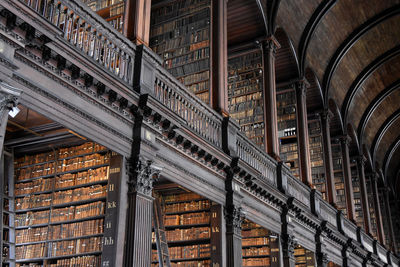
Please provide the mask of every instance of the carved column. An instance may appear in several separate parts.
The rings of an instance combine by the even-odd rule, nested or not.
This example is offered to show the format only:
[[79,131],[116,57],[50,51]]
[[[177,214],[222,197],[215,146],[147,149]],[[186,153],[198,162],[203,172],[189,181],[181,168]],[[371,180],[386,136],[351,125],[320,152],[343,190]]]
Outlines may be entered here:
[[389,233],[388,233],[390,245],[389,243],[389,249],[396,253],[397,249],[396,241],[393,228],[393,224],[390,207],[389,198],[389,192],[391,191],[389,187],[386,187],[385,193],[383,191],[384,203],[385,212],[387,217],[386,217],[388,225]]
[[378,176],[375,172],[370,175],[370,180],[373,197],[375,216],[377,231],[377,236],[379,243],[384,244],[384,233],[382,221],[382,216],[379,201],[378,185],[377,184],[378,180]]
[[0,82],[0,155],[3,149],[4,139],[6,131],[6,127],[8,119],[8,115],[9,111],[13,109],[18,103],[18,99],[22,91],[18,89],[10,86],[2,82],[1,84]]
[[368,193],[366,185],[365,172],[365,162],[364,157],[361,155],[357,157],[357,168],[359,173],[360,185],[361,202],[362,206],[363,217],[364,229],[367,234],[370,234],[371,228],[371,222],[369,208]]
[[292,218],[289,212],[289,209],[293,201],[293,197],[288,199],[286,204],[283,208],[281,216],[281,247],[283,262],[283,267],[295,267],[295,261],[294,250],[296,245],[296,241],[294,235],[292,235],[293,231],[293,227],[291,224],[291,220]]
[[334,178],[333,169],[332,150],[331,146],[330,127],[329,128],[330,120],[333,115],[329,110],[324,110],[319,114],[321,119],[322,141],[323,139],[324,160],[326,179],[326,186],[327,200],[331,205],[335,206],[336,200],[336,195]]
[[228,117],[228,81],[227,83],[228,72],[227,68],[228,64],[227,27],[227,4],[228,0],[212,0],[212,25],[211,62],[211,79],[210,106],[218,112]]
[[240,207],[233,207],[225,209],[226,231],[226,239],[227,245],[226,243],[227,253],[227,267],[242,267],[242,246],[241,227],[244,217],[244,213]]
[[343,163],[344,179],[344,186],[345,188],[346,202],[347,218],[352,221],[355,222],[355,213],[354,196],[352,180],[350,163],[349,148],[350,139],[347,135],[345,136],[341,136],[339,139],[341,144],[342,158]]
[[[242,267],[242,244],[241,229],[243,220],[245,215],[241,207],[242,199],[243,198],[240,193],[240,188],[239,184],[235,180],[233,170],[234,167],[231,167],[226,170],[227,177],[225,182],[226,198],[226,203],[224,212],[225,216],[226,228],[226,247],[227,255],[226,253],[227,263],[227,267]],[[231,165],[232,166],[236,166],[237,162],[237,158],[234,158]]]
[[128,173],[128,204],[125,249],[124,267],[147,267],[151,265],[151,251],[152,225],[153,203],[152,191],[153,187],[153,181],[158,178],[159,173],[159,169],[153,167],[151,161],[147,161],[142,159],[137,159],[127,163]]
[[317,267],[327,267],[329,261],[328,260],[326,251],[326,246],[324,242],[324,238],[325,236],[323,230],[325,226],[326,222],[325,222],[321,225],[320,229],[318,229],[315,236],[316,248],[316,259]]
[[309,145],[308,124],[307,119],[306,96],[307,82],[305,79],[295,83],[296,97],[296,102],[297,130],[298,150],[299,154],[299,158],[300,174],[302,182],[309,186],[312,186],[312,181],[310,157]]
[[124,35],[129,39],[137,44],[142,44],[149,45],[150,24],[151,6],[151,0],[126,0],[125,3],[125,9],[123,31]]
[[273,157],[278,160],[279,158],[279,149],[277,123],[276,89],[275,60],[276,50],[280,48],[280,45],[274,36],[270,36],[270,37],[262,42],[263,66],[263,101],[265,130],[264,133],[264,144],[266,152]]

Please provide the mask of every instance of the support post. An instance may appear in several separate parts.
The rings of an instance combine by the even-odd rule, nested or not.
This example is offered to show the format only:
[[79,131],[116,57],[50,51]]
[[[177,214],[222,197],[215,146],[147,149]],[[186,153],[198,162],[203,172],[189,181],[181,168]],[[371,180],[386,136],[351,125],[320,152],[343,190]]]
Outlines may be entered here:
[[331,205],[336,206],[336,195],[333,168],[332,151],[331,144],[330,129],[329,124],[331,119],[333,115],[329,110],[325,110],[320,113],[323,144],[324,156],[324,161],[326,177],[326,182],[327,200]]
[[280,48],[280,45],[274,36],[271,36],[262,42],[263,83],[263,101],[265,130],[264,133],[264,141],[265,151],[271,156],[277,160],[279,160],[279,145],[278,141],[277,118],[276,93],[275,62],[276,50]]
[[309,145],[308,124],[307,119],[306,96],[306,92],[308,84],[306,80],[302,80],[295,83],[296,98],[297,134],[299,157],[300,174],[302,182],[311,187],[312,181]]
[[377,236],[379,243],[384,244],[384,233],[382,221],[381,211],[379,201],[378,185],[377,184],[378,176],[375,172],[370,175],[370,180],[372,189],[373,199],[373,203],[374,207],[376,224],[377,230]]
[[151,6],[151,0],[127,0],[125,3],[125,8],[124,19],[123,32],[126,37],[132,41],[137,44],[143,44],[147,46],[149,45],[150,26]]
[[151,161],[142,159],[132,159],[127,162],[128,174],[128,206],[126,232],[125,258],[124,263],[124,267],[130,267],[134,266],[141,267],[147,267],[151,265],[151,249],[152,227],[153,201],[152,193],[153,185],[153,181],[158,178],[159,170],[153,167]]
[[326,222],[323,222],[317,231],[315,236],[316,248],[316,259],[317,267],[327,267],[329,262],[327,256],[326,250],[326,246],[324,242],[324,239],[325,235],[323,229],[325,228]]
[[341,136],[339,139],[341,144],[342,158],[343,163],[344,179],[345,192],[346,198],[346,202],[347,218],[353,222],[355,222],[355,215],[354,196],[352,180],[350,163],[349,148],[350,139],[347,135],[345,136]]
[[385,212],[387,216],[386,218],[387,220],[389,232],[389,240],[390,244],[388,244],[391,251],[395,252],[397,251],[397,247],[394,232],[393,227],[393,223],[391,213],[389,200],[389,196],[390,188],[388,187],[386,187],[386,192],[383,193],[384,200]]
[[[227,263],[227,267],[242,267],[242,237],[241,235],[242,223],[245,215],[241,207],[242,198],[243,198],[240,194],[240,188],[239,184],[235,182],[233,170],[232,166],[226,170],[227,178],[225,182],[226,198],[225,216],[226,226],[226,247],[227,255],[226,253]],[[232,165],[234,165],[238,161],[234,157]]]
[[283,262],[283,267],[295,267],[295,261],[294,250],[296,245],[296,241],[293,234],[293,227],[291,223],[292,218],[289,209],[292,204],[293,197],[288,199],[286,204],[283,208],[281,216],[281,247]]
[[361,155],[357,157],[357,168],[359,173],[360,185],[361,200],[363,216],[364,229],[367,234],[370,234],[371,228],[371,221],[369,209],[368,197],[368,193],[366,185],[365,170],[365,161],[364,157]]
[[211,47],[211,81],[210,104],[213,109],[225,116],[228,116],[228,84],[227,80],[228,74],[227,65],[228,67],[227,28],[227,4],[228,0],[212,0],[212,25],[211,32],[212,30]]

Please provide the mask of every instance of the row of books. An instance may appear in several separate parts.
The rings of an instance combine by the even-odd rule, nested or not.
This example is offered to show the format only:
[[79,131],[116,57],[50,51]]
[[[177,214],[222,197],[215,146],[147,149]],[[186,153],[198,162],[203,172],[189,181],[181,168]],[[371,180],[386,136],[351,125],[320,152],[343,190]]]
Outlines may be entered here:
[[97,252],[102,250],[102,237],[89,237],[91,238],[86,238],[71,240],[60,241],[48,243],[49,247],[48,248],[48,257],[63,256],[68,255],[72,255],[84,253]]
[[254,247],[246,248],[242,249],[242,255],[245,256],[269,256],[270,254],[270,248],[267,246],[264,246],[260,247]]
[[254,229],[246,230],[242,230],[242,237],[244,238],[249,237],[266,236],[270,233],[269,232],[267,229],[263,228],[252,228]]
[[17,246],[15,249],[15,254],[16,260],[24,259],[41,258],[45,257],[46,249],[46,244],[44,243],[40,243],[38,244],[29,245],[21,246]]
[[187,76],[179,77],[178,80],[182,83],[186,85],[188,85],[199,82],[204,81],[208,81],[210,77],[210,72],[211,71],[207,70],[206,71],[188,75]]
[[251,123],[260,122],[263,120],[263,107],[261,106],[257,106],[252,109],[249,109],[234,113],[231,114],[231,117],[235,119],[239,124],[239,125],[247,123]]
[[[209,244],[202,244],[198,245],[194,245],[178,247],[168,247],[170,259],[186,259],[197,258],[210,257],[211,255],[211,245]],[[157,250],[153,250],[152,253],[152,261],[158,261],[158,255]]]
[[165,215],[164,222],[165,226],[181,225],[196,224],[200,224],[209,223],[210,221],[210,213],[208,212],[199,212],[197,213],[188,213],[180,215]]
[[208,200],[201,200],[197,201],[185,202],[171,204],[165,205],[164,210],[165,213],[179,212],[190,211],[194,211],[198,210],[209,209],[210,207],[210,201]]
[[55,174],[56,167],[54,162],[49,162],[51,163],[45,163],[41,165],[38,165],[26,168],[20,169],[16,171],[16,181],[19,181],[36,177],[51,175]]
[[54,225],[50,227],[50,235],[51,239],[61,239],[77,237],[92,235],[102,234],[104,231],[104,219],[98,219],[96,220],[92,220],[75,223],[68,224]]
[[23,167],[28,165],[37,164],[49,161],[55,160],[55,152],[52,151],[52,152],[41,153],[33,155],[25,155],[21,157],[16,158],[14,161],[14,166],[17,168]]
[[208,58],[204,58],[206,59],[201,59],[195,62],[193,62],[180,66],[177,67],[173,66],[169,69],[170,73],[176,77],[184,76],[190,74],[201,72],[208,70],[210,67],[210,59]]
[[236,88],[232,86],[229,83],[228,88],[228,97],[232,97],[236,95],[240,95],[248,93],[258,92],[262,90],[262,81],[261,79],[253,83],[240,87]]
[[201,196],[195,193],[190,192],[188,193],[175,194],[167,195],[163,196],[164,202],[167,204],[173,202],[183,201],[187,201],[192,202],[197,200],[201,200],[205,199]]
[[74,190],[61,191],[48,194],[32,195],[27,196],[23,198],[16,198],[15,203],[16,210],[22,210],[32,208],[45,207],[49,207],[52,205],[56,205],[63,204],[71,202],[80,201],[97,198],[105,197],[107,192],[107,187],[100,185],[92,185],[94,186],[72,189]]
[[192,84],[187,86],[187,89],[192,92],[195,93],[204,92],[202,91],[209,90],[210,88],[210,82],[211,81],[207,80],[205,81],[204,81]]
[[242,95],[237,97],[234,97],[230,98],[229,103],[232,105],[239,104],[245,102],[257,103],[251,101],[258,100],[262,100],[262,92],[254,92],[246,95]]
[[194,240],[199,239],[210,238],[211,230],[210,232],[210,227],[200,227],[194,228],[195,227],[188,229],[177,229],[169,231],[166,231],[166,235],[167,241],[175,241]]
[[[172,267],[207,267],[211,267],[211,260],[201,260],[199,261],[191,261],[175,262],[171,262],[170,265]],[[152,263],[154,264],[151,264],[151,267],[157,267],[159,266],[158,262],[157,264]]]
[[96,2],[98,2],[98,5],[100,9],[105,8],[111,6],[120,2],[122,2],[122,0],[101,0]]
[[61,148],[59,149],[58,158],[61,159],[69,157],[77,156],[85,154],[97,152],[106,150],[106,147],[100,145],[96,143],[91,142],[87,142],[79,146],[77,146],[66,148]]
[[184,54],[192,48],[194,44],[199,44],[205,42],[209,42],[210,31],[208,27],[203,29],[198,29],[183,36],[176,37],[171,39],[166,39],[159,42],[158,37],[150,38],[150,44],[154,52],[158,54],[164,59],[172,57],[176,55]]
[[242,246],[248,246],[269,245],[269,238],[267,237],[258,237],[254,238],[243,238],[242,241]]
[[22,243],[35,242],[43,241],[47,240],[48,236],[48,227],[39,227],[37,228],[31,228],[20,230],[16,230],[15,233],[15,242],[17,245]]
[[49,191],[53,189],[62,189],[62,188],[90,183],[106,180],[108,179],[108,167],[102,167],[95,169],[91,169],[87,171],[76,173],[69,173],[59,176],[55,178],[50,178],[46,179],[40,178],[31,182],[23,183],[19,183],[15,184],[15,196],[27,194],[37,193],[45,191]]
[[57,260],[56,263],[53,263],[45,265],[47,267],[100,267],[101,265],[101,257],[99,256],[85,256],[81,257],[76,257],[65,259]]
[[152,24],[156,24],[165,21],[174,17],[181,16],[189,14],[196,12],[200,8],[210,5],[210,0],[189,0],[191,1],[183,0],[177,0],[179,1],[168,2],[168,3],[157,8],[152,11],[151,22]]
[[258,266],[256,267],[263,266],[270,266],[270,258],[268,257],[264,258],[255,258],[243,259],[242,264],[242,266]]
[[91,203],[77,206],[73,206],[64,208],[56,209],[52,209],[50,214],[50,210],[41,211],[33,212],[30,211],[26,213],[20,214],[15,214],[15,226],[17,227],[32,226],[40,224],[45,224],[49,223],[49,219],[53,223],[79,219],[88,218],[104,214],[105,210],[105,203],[100,201]]
[[206,48],[201,48],[197,50],[195,50],[181,56],[178,56],[164,61],[164,66],[169,69],[185,64],[186,64],[202,59],[207,58],[210,56],[210,52],[209,47],[204,47]]
[[57,168],[57,172],[62,172],[71,171],[83,168],[99,165],[107,164],[109,160],[109,155],[107,154],[103,155],[99,154],[95,154],[87,155],[82,157],[78,157],[61,161],[58,162]]

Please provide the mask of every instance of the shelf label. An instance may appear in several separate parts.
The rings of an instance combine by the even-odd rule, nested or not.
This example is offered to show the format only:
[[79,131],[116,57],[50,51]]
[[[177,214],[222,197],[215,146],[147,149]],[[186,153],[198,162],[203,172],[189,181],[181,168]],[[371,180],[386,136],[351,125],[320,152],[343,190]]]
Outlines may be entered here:
[[110,201],[112,202],[107,202],[107,207],[108,209],[112,209],[117,207],[116,201]]

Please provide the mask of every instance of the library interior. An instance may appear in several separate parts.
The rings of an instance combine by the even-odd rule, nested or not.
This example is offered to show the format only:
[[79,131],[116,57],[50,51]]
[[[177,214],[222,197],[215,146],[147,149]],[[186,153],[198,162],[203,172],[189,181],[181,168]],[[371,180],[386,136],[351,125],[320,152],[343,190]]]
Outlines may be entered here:
[[0,267],[264,267],[338,267],[400,267],[400,3],[396,0],[23,0],[0,0]]

